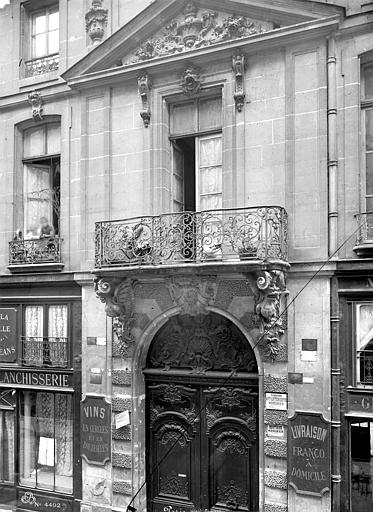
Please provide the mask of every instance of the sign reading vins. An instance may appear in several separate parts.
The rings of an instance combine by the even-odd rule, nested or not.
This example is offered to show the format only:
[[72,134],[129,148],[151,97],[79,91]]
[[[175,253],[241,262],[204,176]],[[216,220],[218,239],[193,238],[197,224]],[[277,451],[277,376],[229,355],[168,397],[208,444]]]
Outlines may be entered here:
[[0,362],[5,362],[9,363],[17,361],[17,310],[14,308],[0,308]]
[[110,460],[111,446],[111,405],[106,401],[105,397],[97,396],[91,396],[87,395],[81,403],[81,454],[89,464],[103,465]]
[[296,412],[294,416],[289,419],[288,432],[288,475],[289,483],[295,490],[298,494],[307,494],[319,496],[326,492],[330,489],[330,425],[320,413]]

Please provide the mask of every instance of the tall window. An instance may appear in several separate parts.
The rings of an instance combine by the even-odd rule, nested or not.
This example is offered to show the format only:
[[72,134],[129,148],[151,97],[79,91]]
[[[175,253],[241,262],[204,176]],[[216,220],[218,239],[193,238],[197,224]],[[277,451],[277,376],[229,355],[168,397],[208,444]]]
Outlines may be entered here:
[[356,385],[373,386],[373,303],[363,303],[357,304],[356,315],[356,352],[357,356],[356,361]]
[[192,101],[171,105],[170,110],[171,121],[170,126],[170,138],[172,143],[173,161],[173,206],[175,212],[220,209],[222,205],[222,137],[221,133],[222,119],[222,108],[221,97],[200,98]]
[[15,390],[0,390],[0,484],[10,484],[14,483],[14,462],[15,432]]
[[373,510],[373,497],[371,488],[373,477],[373,421],[361,420],[359,421],[352,421],[350,429],[351,436],[350,438],[351,460],[351,479],[350,483],[351,493],[351,497],[350,512],[367,512]]
[[25,486],[33,488],[69,493],[73,493],[73,421],[72,396],[67,394],[43,392],[21,391],[20,400],[20,483]]
[[[365,210],[368,214],[373,212],[373,64],[369,64],[363,68],[362,79],[362,99],[361,104],[363,112],[365,135],[365,149],[364,153],[365,161]],[[373,239],[373,214],[367,216],[367,228],[366,239]]]
[[45,233],[50,235],[59,234],[60,178],[60,125],[56,123],[50,123],[25,130],[24,135],[23,161],[24,165],[23,192],[23,215],[24,221],[23,230],[25,238],[37,238],[41,236],[42,223],[50,226],[48,233],[44,228]]
[[32,14],[31,19],[31,57],[34,59],[55,54],[59,52],[59,17],[58,6],[54,6],[45,8]]

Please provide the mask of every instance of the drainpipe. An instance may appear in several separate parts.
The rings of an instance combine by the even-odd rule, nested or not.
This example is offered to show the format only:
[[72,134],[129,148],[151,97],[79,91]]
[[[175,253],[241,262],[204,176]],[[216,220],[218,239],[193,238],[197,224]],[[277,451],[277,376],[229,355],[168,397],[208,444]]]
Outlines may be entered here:
[[327,75],[328,79],[328,84],[327,88],[328,92],[327,120],[328,130],[328,190],[329,195],[328,199],[329,243],[329,256],[333,255],[337,249],[338,231],[337,189],[338,191],[337,174],[338,167],[337,150],[337,99],[336,74],[335,37],[330,37],[328,41]]
[[332,512],[339,512],[340,508],[341,475],[340,460],[340,456],[341,420],[340,415],[341,411],[340,406],[340,385],[341,377],[340,358],[339,325],[340,319],[339,310],[338,277],[331,277],[331,315],[330,319],[331,325],[331,467],[332,499]]

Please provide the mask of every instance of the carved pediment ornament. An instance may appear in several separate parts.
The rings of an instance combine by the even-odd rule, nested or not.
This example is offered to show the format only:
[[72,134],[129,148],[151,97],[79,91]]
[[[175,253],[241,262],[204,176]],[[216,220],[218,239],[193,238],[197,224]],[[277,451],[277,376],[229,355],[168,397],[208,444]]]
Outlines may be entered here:
[[150,98],[151,80],[148,74],[144,71],[140,72],[137,77],[138,85],[138,89],[142,102],[142,110],[140,113],[141,118],[143,119],[144,125],[147,129],[150,123],[151,114],[150,107]]
[[196,94],[200,91],[201,87],[201,79],[198,68],[190,64],[185,70],[182,75],[181,85],[184,93],[189,96]]
[[86,26],[86,30],[93,43],[97,44],[101,42],[104,36],[104,31],[107,24],[108,18],[108,9],[104,9],[102,6],[102,0],[92,0],[92,4],[90,10],[86,13],[85,18]]
[[245,58],[243,54],[238,53],[233,56],[232,61],[235,78],[235,89],[234,98],[237,111],[241,112],[244,105],[245,96],[244,85]]
[[264,271],[257,276],[256,283],[258,294],[256,305],[256,312],[261,322],[261,344],[265,349],[265,353],[270,359],[275,360],[282,347],[281,343],[281,339],[285,331],[281,314],[281,297],[286,293],[285,276],[283,271],[275,270],[270,271]]
[[176,305],[180,306],[182,315],[183,314],[194,316],[201,314],[205,315],[209,313],[207,306],[212,305],[215,300],[217,289],[216,276],[207,276],[202,278],[170,278],[168,282],[168,287],[172,299]]
[[32,116],[34,121],[38,121],[43,120],[43,113],[42,100],[41,93],[36,91],[34,91],[28,94],[28,102],[31,106],[32,110]]
[[165,56],[184,52],[231,40],[238,39],[252,35],[265,32],[273,29],[273,24],[265,22],[259,22],[243,16],[235,15],[221,15],[214,11],[209,11],[203,12],[192,2],[187,2],[182,16],[174,20],[159,33],[142,44],[129,59],[125,64],[130,64]]
[[124,356],[129,343],[135,341],[131,331],[134,320],[134,309],[135,299],[134,288],[138,283],[131,279],[122,280],[106,278],[97,278],[95,281],[95,289],[96,295],[105,305],[105,311],[108,316],[114,318],[113,327],[113,332],[118,341],[120,351]]

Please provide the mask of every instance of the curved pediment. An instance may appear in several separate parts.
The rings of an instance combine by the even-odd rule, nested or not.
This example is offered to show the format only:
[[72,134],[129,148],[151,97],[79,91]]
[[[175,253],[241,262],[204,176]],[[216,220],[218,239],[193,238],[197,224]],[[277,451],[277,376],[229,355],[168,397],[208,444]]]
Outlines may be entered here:
[[303,23],[311,23],[345,13],[343,8],[306,0],[260,0],[199,0],[183,2],[179,0],[155,0],[137,16],[96,47],[86,56],[61,75],[67,81],[90,74],[118,68],[126,69],[144,63],[155,64],[157,60],[195,52],[225,45],[267,34],[285,30]]

